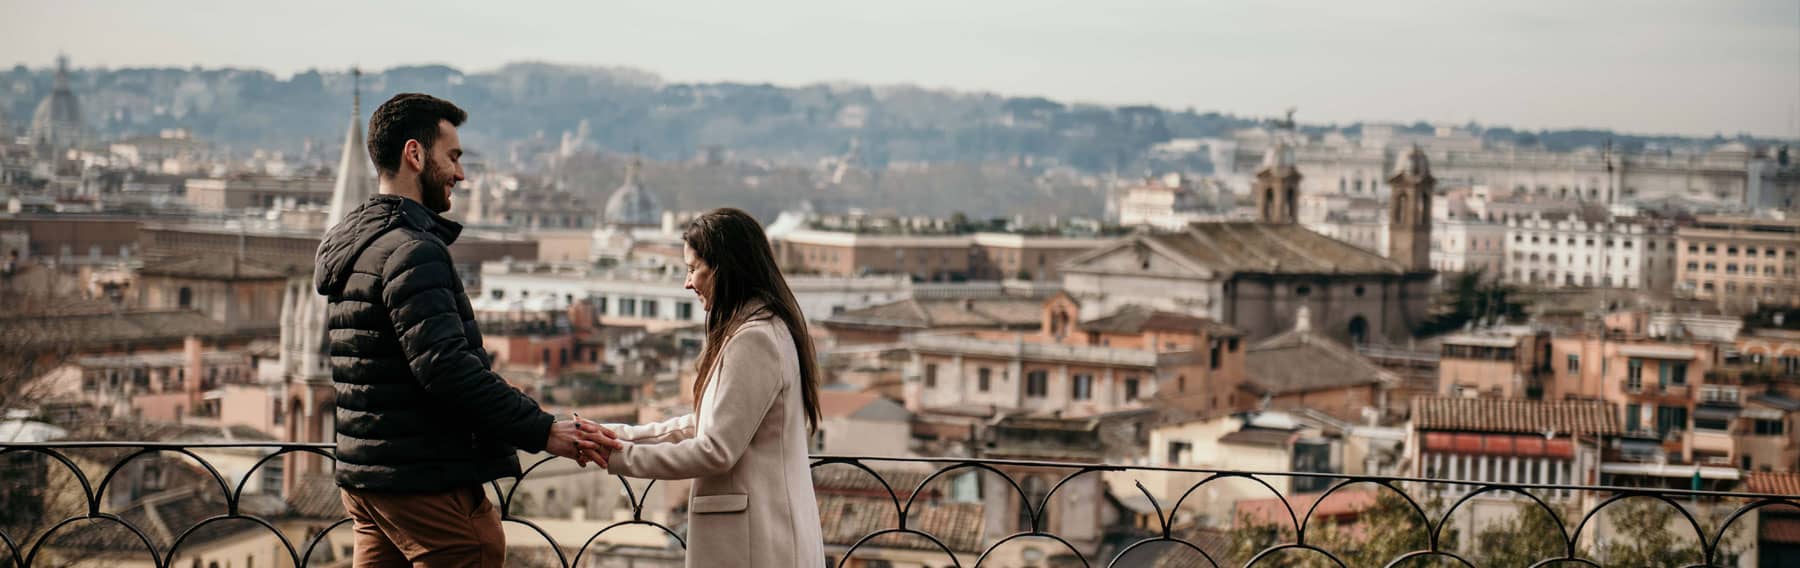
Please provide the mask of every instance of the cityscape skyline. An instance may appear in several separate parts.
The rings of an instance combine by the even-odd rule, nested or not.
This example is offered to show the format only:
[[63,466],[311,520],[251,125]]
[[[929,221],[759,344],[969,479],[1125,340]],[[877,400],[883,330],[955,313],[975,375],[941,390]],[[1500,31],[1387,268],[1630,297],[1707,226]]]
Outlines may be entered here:
[[[672,82],[908,85],[1102,104],[1151,104],[1171,108],[1269,117],[1296,106],[1307,123],[1399,122],[1478,123],[1528,129],[1597,128],[1643,134],[1800,136],[1800,48],[1800,4],[1745,0],[1720,5],[1588,3],[1537,11],[1534,5],[1465,5],[1454,11],[1408,1],[1369,6],[1170,6],[1141,3],[1103,13],[1079,4],[1027,11],[1002,3],[956,7],[867,7],[852,15],[825,9],[772,10],[738,6],[567,6],[565,16],[546,22],[540,10],[485,11],[479,41],[430,42],[428,34],[357,35],[370,22],[415,18],[423,29],[452,29],[476,20],[467,6],[420,12],[403,7],[292,6],[252,7],[223,3],[201,11],[78,2],[9,5],[7,22],[34,22],[0,35],[0,52],[14,54],[12,63],[46,68],[64,51],[81,67],[227,67],[264,69],[283,77],[309,69],[445,64],[471,73],[525,60],[646,70]],[[95,32],[80,25],[96,16],[142,24],[108,31],[107,41],[85,41]],[[268,20],[288,22],[278,30],[242,22]]]

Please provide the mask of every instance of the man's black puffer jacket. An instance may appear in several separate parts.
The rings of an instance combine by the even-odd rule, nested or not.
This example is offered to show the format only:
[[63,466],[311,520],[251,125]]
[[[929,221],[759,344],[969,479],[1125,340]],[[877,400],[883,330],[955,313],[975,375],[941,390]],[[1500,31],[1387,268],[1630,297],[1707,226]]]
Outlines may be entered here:
[[448,248],[462,228],[408,198],[380,194],[346,216],[326,236],[318,249],[315,280],[318,292],[328,298],[329,353],[336,392],[337,484],[350,489],[399,492],[439,492],[520,474],[516,448],[531,452],[543,451],[553,419],[537,403],[493,373],[464,288],[454,270]]

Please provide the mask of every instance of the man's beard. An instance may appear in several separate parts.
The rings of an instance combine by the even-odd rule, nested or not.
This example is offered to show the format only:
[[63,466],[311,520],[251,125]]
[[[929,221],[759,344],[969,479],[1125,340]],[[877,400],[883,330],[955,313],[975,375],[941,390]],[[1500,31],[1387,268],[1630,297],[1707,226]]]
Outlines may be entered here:
[[421,203],[436,213],[445,213],[451,209],[451,205],[448,187],[452,182],[448,175],[437,167],[434,159],[427,159],[419,177],[421,188],[420,197]]

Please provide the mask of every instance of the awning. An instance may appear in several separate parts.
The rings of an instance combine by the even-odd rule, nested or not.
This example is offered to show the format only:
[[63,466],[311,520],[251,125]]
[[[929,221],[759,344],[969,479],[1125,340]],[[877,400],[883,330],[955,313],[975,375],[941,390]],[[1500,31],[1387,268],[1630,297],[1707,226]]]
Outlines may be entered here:
[[1620,475],[1635,475],[1668,478],[1689,479],[1693,477],[1697,469],[1701,479],[1738,480],[1741,474],[1736,468],[1727,467],[1638,463],[1603,463],[1600,468],[1602,473]]
[[1700,406],[1695,409],[1694,414],[1694,419],[1719,420],[1735,420],[1738,416],[1741,409],[1733,407],[1707,406]]
[[1686,348],[1678,348],[1649,345],[1623,345],[1618,348],[1619,352],[1630,357],[1660,359],[1691,360],[1696,358],[1694,351]]
[[1744,409],[1741,415],[1746,418],[1764,420],[1780,420],[1784,415],[1782,411],[1774,409],[1753,407]]

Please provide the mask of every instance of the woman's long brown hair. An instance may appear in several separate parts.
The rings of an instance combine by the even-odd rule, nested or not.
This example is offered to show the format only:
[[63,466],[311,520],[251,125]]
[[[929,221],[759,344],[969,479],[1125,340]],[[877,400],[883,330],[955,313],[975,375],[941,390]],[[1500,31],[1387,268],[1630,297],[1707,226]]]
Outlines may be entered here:
[[683,240],[697,258],[712,269],[712,295],[706,321],[706,337],[698,362],[694,386],[695,408],[697,413],[725,341],[745,323],[775,317],[785,323],[794,341],[799,360],[802,396],[809,430],[815,430],[819,417],[818,388],[819,376],[814,349],[804,315],[778,267],[768,240],[760,224],[746,212],[733,208],[719,208],[696,217],[684,232]]

